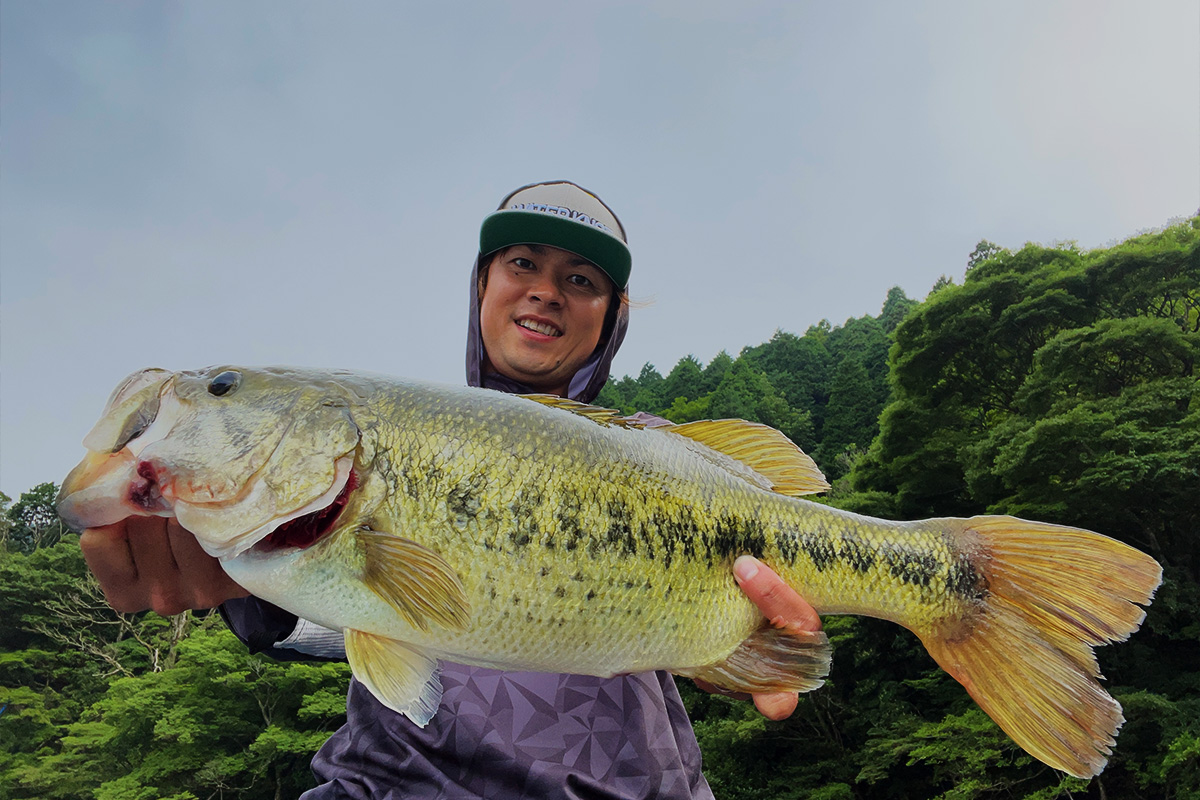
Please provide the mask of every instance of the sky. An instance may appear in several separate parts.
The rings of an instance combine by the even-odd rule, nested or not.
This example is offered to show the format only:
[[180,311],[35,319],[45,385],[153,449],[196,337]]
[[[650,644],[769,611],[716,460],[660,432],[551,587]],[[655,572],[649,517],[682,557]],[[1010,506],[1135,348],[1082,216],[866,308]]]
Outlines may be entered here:
[[718,2],[691,0],[582,3],[457,1],[444,3],[295,0],[122,2],[4,0],[0,5],[0,490],[13,498],[43,481],[60,481],[83,454],[81,442],[119,381],[144,366],[189,370],[216,363],[345,367],[452,383],[463,382],[467,288],[480,222],[510,189],[541,180],[571,179],[603,197],[625,224],[634,258],[631,294],[638,303],[614,375],[635,374],[648,362],[664,373],[689,353],[701,361],[819,323],[878,314],[891,286],[921,300],[942,274],[961,282],[968,256],[982,238],[1013,249],[1031,241],[1101,247],[1200,210],[1200,5],[1193,0],[1144,2]]

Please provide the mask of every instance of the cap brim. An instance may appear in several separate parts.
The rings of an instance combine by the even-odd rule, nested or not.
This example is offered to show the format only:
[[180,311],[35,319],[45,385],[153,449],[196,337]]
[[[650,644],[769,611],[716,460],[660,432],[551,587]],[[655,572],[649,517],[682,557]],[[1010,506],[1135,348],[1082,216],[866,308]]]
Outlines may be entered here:
[[595,264],[622,290],[627,286],[631,268],[631,255],[627,246],[617,238],[598,229],[564,218],[544,213],[518,210],[502,210],[489,215],[482,224],[480,234],[480,252],[485,255],[515,244],[538,244],[552,246],[578,254]]

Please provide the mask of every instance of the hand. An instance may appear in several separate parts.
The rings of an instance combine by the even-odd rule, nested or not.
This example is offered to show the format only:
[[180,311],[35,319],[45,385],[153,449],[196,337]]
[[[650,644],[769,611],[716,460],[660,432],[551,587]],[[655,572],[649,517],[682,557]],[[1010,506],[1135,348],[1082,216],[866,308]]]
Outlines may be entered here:
[[[751,556],[740,556],[734,564],[734,577],[742,590],[774,627],[788,631],[814,632],[821,630],[821,621],[815,610],[771,569]],[[772,720],[785,719],[793,713],[798,703],[798,694],[794,692],[753,694],[739,693],[728,695],[741,699],[752,699],[760,713]],[[705,691],[714,691],[715,687],[703,681],[696,682]]]
[[211,608],[229,599],[247,596],[248,592],[229,578],[216,559],[203,551],[194,537],[172,518],[132,517],[112,525],[83,531],[79,543],[89,567],[97,579],[110,605],[119,612],[134,612],[151,609],[164,616],[174,615],[189,609]]

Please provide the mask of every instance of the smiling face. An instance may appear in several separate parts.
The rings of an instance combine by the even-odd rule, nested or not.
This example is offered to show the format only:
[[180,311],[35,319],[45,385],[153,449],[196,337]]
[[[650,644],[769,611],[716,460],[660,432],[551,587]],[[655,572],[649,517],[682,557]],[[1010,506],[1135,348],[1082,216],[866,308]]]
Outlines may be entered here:
[[601,269],[579,256],[552,246],[515,245],[498,252],[490,261],[480,292],[480,327],[485,353],[484,370],[498,373],[525,384],[537,391],[565,396],[572,377],[594,351],[600,339],[607,311],[614,295],[612,283]]

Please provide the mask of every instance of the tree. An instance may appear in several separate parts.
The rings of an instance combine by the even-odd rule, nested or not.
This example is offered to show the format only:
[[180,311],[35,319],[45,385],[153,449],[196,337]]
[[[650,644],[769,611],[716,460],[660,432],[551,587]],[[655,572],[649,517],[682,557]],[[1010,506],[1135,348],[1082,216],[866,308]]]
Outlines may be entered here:
[[733,358],[723,349],[709,363],[704,369],[703,378],[703,388],[706,393],[714,391],[724,378],[733,363]]
[[985,239],[978,242],[973,252],[969,255],[966,268],[968,272],[980,264],[1003,253],[1009,252],[1001,247]]
[[966,445],[1013,409],[1013,399],[1027,375],[1035,352],[1058,331],[1087,322],[1096,315],[1084,295],[1089,284],[1080,253],[1029,246],[1011,256],[985,262],[969,273],[963,286],[947,286],[931,296],[895,330],[896,346],[890,365],[894,400],[882,415],[880,434],[859,467],[860,487],[895,492],[904,516],[928,516],[935,513],[964,514],[979,506],[968,494],[960,456]]
[[886,384],[881,380],[873,381],[860,359],[848,358],[839,365],[830,388],[830,397],[820,438],[820,444],[812,454],[831,481],[844,474],[844,466],[840,464],[837,457],[851,447],[865,447],[873,440],[878,429],[877,420],[886,400]]
[[918,301],[908,298],[900,286],[893,286],[888,292],[879,317],[879,322],[886,334],[891,334],[911,310],[919,305]]
[[689,355],[679,361],[665,379],[662,388],[663,401],[669,402],[681,398],[696,400],[704,394],[704,380],[702,364],[693,356]]
[[630,402],[632,410],[653,412],[662,408],[665,400],[663,390],[664,380],[660,373],[651,364],[645,363],[642,368],[637,381],[638,388]]
[[21,495],[18,501],[4,511],[7,520],[5,541],[9,547],[27,553],[39,547],[50,546],[59,541],[69,530],[58,516],[55,506],[55,500],[58,490],[55,484],[47,482],[38,485]]
[[805,412],[792,409],[779,395],[764,374],[756,370],[746,361],[739,359],[733,363],[718,387],[712,392],[708,412],[714,418],[739,418],[766,424],[779,430],[802,448],[812,447],[813,430],[810,416]]
[[765,374],[787,403],[794,408],[808,412],[813,419],[814,426],[819,429],[821,425],[825,406],[828,400],[828,385],[831,373],[832,360],[826,343],[828,331],[823,329],[819,335],[807,334],[801,337],[778,329],[769,342],[753,347],[744,348],[740,357]]
[[1186,533],[1200,525],[1200,506],[1195,500],[1200,472],[1200,385],[1196,380],[1200,335],[1181,330],[1175,322],[1151,316],[1101,320],[1094,325],[1062,331],[1038,351],[1031,373],[1016,396],[1014,413],[990,431],[989,435],[964,453],[963,464],[973,495],[988,499],[993,510],[1121,532],[1122,537],[1153,554],[1159,561],[1193,570],[1200,565],[1200,542]]
[[99,798],[190,796],[203,797],[229,792],[248,798],[295,796],[312,784],[306,764],[343,713],[347,665],[280,662],[250,655],[213,615],[194,622],[190,635],[180,645],[179,661],[173,668],[114,680],[106,693],[66,729],[61,751],[18,773],[21,785],[50,797],[60,795],[61,774],[86,775]]
[[13,527],[13,523],[8,514],[11,502],[11,497],[0,491],[0,548],[7,550],[9,548],[10,534]]

